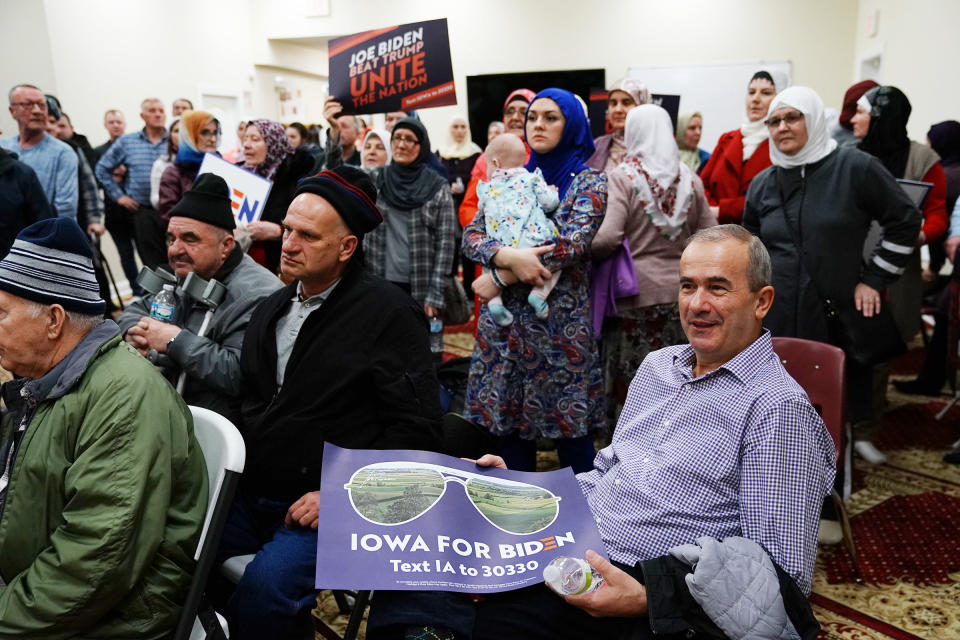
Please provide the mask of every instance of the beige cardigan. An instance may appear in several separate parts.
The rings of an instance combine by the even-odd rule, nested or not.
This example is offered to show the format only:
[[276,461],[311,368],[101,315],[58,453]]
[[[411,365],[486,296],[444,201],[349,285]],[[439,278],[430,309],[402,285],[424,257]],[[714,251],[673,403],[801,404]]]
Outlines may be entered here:
[[674,240],[669,240],[658,231],[641,206],[630,178],[620,170],[607,171],[608,187],[608,198],[605,216],[591,246],[594,259],[607,258],[627,238],[632,254],[640,291],[639,296],[617,299],[617,307],[623,310],[677,302],[679,287],[679,264],[685,241],[699,229],[716,225],[718,219],[711,211],[699,178],[695,176],[695,192],[687,217],[686,229]]

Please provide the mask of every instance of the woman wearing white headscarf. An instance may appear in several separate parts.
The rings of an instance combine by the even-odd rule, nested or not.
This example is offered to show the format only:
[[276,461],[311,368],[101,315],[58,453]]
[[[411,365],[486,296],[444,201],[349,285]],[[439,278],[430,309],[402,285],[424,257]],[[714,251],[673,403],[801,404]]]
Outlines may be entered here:
[[720,223],[740,223],[743,213],[745,195],[753,178],[770,165],[768,132],[763,122],[773,97],[786,86],[786,79],[762,70],[755,73],[748,84],[745,100],[745,118],[740,128],[723,134],[706,164],[700,173],[708,199],[716,212]]
[[623,160],[626,150],[624,139],[624,130],[627,113],[637,106],[646,104],[650,102],[650,95],[646,86],[635,78],[627,77],[614,82],[608,93],[606,116],[608,125],[612,132],[594,139],[595,151],[591,157],[586,161],[586,165],[597,170],[602,171],[615,168]]
[[603,367],[610,419],[616,419],[635,371],[649,352],[667,346],[685,342],[678,312],[679,264],[685,241],[698,230],[716,224],[700,180],[680,159],[670,117],[662,107],[647,104],[636,107],[627,114],[625,125],[626,156],[616,169],[608,171],[608,199],[606,213],[591,247],[594,258],[603,259],[613,254],[627,240],[637,276],[639,296],[616,299],[617,314],[605,319],[603,327]]
[[453,195],[455,207],[459,208],[464,196],[465,185],[469,182],[470,174],[477,159],[482,152],[481,148],[472,141],[467,120],[462,116],[457,115],[451,121],[444,142],[437,150],[437,155],[448,173],[451,184],[451,191]]
[[[457,115],[451,120],[444,143],[438,148],[437,153],[441,163],[447,171],[450,182],[450,188],[454,204],[454,210],[458,211],[464,199],[466,187],[470,181],[472,169],[483,151],[471,138],[468,122],[463,116]],[[462,264],[463,284],[466,291],[470,291],[476,270],[474,263],[466,259],[459,250],[454,252],[454,260],[451,272],[455,275]],[[459,247],[463,229],[457,224],[456,246]]]
[[368,169],[383,166],[390,163],[392,159],[391,144],[390,142],[391,138],[390,133],[385,129],[373,128],[368,130],[363,139],[363,144],[361,148],[361,168]]
[[[790,336],[826,342],[845,348],[839,327],[830,324],[849,316],[853,307],[866,318],[880,312],[881,292],[899,278],[915,243],[921,222],[918,210],[878,159],[851,147],[838,148],[828,131],[821,98],[807,87],[792,87],[775,97],[765,121],[770,131],[772,169],[755,178],[747,194],[743,225],[762,240],[771,256],[776,297],[764,323],[774,336]],[[849,414],[855,426],[855,449],[871,462],[883,462],[883,456],[869,443],[875,415],[871,365],[857,362],[848,350],[847,385]],[[883,229],[883,240],[866,264],[862,263],[862,250],[871,222],[876,220]],[[837,321],[828,320],[827,307],[839,309]]]
[[680,160],[693,171],[698,173],[706,164],[710,157],[710,153],[698,147],[702,133],[702,114],[697,111],[678,114],[676,130],[676,142],[679,150]]

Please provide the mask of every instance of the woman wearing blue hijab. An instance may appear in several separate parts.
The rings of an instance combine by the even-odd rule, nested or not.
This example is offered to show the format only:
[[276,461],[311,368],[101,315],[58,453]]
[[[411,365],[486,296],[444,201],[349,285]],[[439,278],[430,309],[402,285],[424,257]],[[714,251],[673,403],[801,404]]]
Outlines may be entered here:
[[[595,149],[587,117],[579,100],[571,92],[560,89],[546,89],[535,96],[534,101],[542,98],[544,102],[535,109],[532,102],[528,109],[525,130],[525,138],[531,149],[529,160],[526,165],[528,171],[540,168],[547,183],[557,187],[559,197],[563,199],[576,174],[588,168],[585,162],[593,153]],[[537,152],[537,147],[542,145],[541,139],[548,135],[550,126],[559,121],[550,119],[557,116],[558,108],[566,123],[560,123],[562,130],[561,138],[555,147]],[[535,139],[540,144],[534,145],[531,139]],[[532,111],[534,122],[530,121]]]
[[[551,217],[560,232],[555,245],[521,249],[505,247],[486,235],[483,212],[479,212],[463,232],[463,255],[494,271],[475,280],[474,289],[484,303],[499,292],[493,278],[506,285],[501,294],[505,306],[514,315],[515,321],[505,327],[495,323],[485,304],[481,309],[466,395],[466,417],[488,428],[500,438],[500,452],[511,470],[536,470],[536,438],[556,439],[561,464],[579,472],[591,469],[594,452],[591,432],[606,423],[601,369],[591,319],[588,269],[590,245],[604,215],[606,204],[606,175],[584,164],[595,150],[584,107],[575,95],[562,89],[546,89],[535,96],[527,110],[524,137],[531,150],[527,170],[540,169],[548,183],[557,188],[561,203]],[[562,274],[550,295],[550,315],[539,320],[526,302],[532,285],[542,284],[556,270]]]

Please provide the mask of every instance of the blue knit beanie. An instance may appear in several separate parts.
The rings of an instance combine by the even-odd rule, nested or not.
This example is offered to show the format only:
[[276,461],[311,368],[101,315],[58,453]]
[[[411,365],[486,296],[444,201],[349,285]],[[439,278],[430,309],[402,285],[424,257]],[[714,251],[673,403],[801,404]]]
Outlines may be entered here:
[[92,315],[103,315],[106,302],[100,298],[92,262],[92,253],[86,238],[76,222],[68,218],[54,218],[39,221],[23,229],[18,235],[8,254],[0,262],[0,289],[22,298],[44,304],[59,304],[67,310]]

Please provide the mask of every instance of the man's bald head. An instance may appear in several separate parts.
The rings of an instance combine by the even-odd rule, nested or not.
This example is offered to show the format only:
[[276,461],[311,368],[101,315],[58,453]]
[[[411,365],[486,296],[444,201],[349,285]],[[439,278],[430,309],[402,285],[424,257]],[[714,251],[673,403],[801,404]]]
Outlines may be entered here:
[[301,193],[294,198],[283,221],[283,236],[280,268],[284,275],[298,280],[302,283],[306,296],[314,295],[327,289],[342,276],[359,245],[359,239],[349,228],[330,201],[314,193]]

